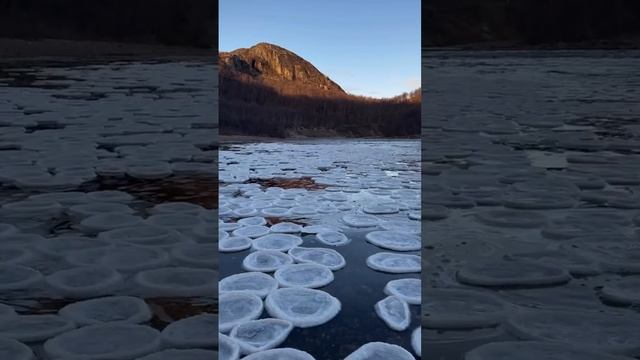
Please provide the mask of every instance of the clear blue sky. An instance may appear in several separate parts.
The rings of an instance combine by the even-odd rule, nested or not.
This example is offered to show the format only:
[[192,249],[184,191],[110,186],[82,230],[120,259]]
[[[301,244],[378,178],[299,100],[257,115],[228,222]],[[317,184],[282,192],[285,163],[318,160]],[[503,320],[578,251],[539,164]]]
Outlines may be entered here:
[[230,51],[240,48],[247,48],[259,42],[267,42],[281,46],[303,57],[350,93],[378,97],[394,96],[419,87],[421,74],[420,35],[421,4],[419,0],[219,0],[219,51]]

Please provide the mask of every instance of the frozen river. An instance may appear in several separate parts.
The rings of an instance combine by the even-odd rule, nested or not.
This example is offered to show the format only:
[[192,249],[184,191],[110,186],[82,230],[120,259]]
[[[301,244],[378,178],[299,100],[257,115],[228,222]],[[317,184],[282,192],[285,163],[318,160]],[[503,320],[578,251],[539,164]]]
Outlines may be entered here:
[[640,243],[638,228],[640,224],[640,73],[636,72],[639,52],[432,52],[423,56],[425,86],[423,114],[423,216],[427,218],[423,228],[423,260],[428,264],[424,271],[422,320],[424,359],[434,360],[565,359],[620,359],[640,356]]
[[139,359],[214,358],[216,354],[217,308],[217,274],[215,258],[217,183],[215,173],[217,156],[215,138],[217,112],[211,99],[216,96],[217,74],[209,59],[85,63],[37,60],[2,63],[0,70],[0,354],[3,359],[59,359]]
[[[230,296],[250,286],[238,276],[248,274],[264,282],[265,309],[257,312],[237,328],[252,327],[263,334],[273,332],[267,326],[253,327],[262,324],[252,318],[290,320],[295,327],[268,347],[296,349],[306,352],[316,359],[341,360],[369,342],[385,342],[375,353],[389,359],[414,359],[420,316],[420,153],[418,140],[315,140],[299,142],[238,144],[220,151],[220,222],[221,332],[228,333],[240,311],[233,305],[239,300]],[[293,285],[314,288],[308,296],[287,294],[286,289]],[[230,337],[244,341],[241,331],[233,329]],[[334,299],[332,308],[328,301],[329,297]]]

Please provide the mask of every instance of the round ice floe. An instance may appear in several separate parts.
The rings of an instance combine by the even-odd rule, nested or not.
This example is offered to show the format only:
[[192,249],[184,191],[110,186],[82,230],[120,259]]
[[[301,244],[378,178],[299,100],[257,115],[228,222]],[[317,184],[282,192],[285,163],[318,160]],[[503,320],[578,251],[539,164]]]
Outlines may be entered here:
[[421,327],[418,327],[412,332],[411,337],[411,344],[414,351],[417,355],[421,357],[421,345],[422,341],[421,334]]
[[30,196],[29,198],[35,200],[54,201],[66,206],[78,204],[88,202],[89,200],[84,192],[73,192],[56,192],[40,194]]
[[603,270],[607,272],[611,272],[627,274],[640,274],[640,248],[635,241],[605,241],[597,239],[587,239],[587,241],[574,244],[568,249],[574,251],[583,257],[598,263]]
[[264,250],[262,251],[255,251],[245,257],[242,263],[243,269],[249,271],[272,272],[285,265],[292,264],[294,259],[289,255],[278,251]]
[[293,265],[286,265],[281,267],[275,271],[274,276],[280,287],[295,287],[316,288],[324,286],[332,282],[334,278],[332,271],[328,268],[322,265],[314,264],[295,264]]
[[288,216],[291,212],[289,208],[281,207],[268,207],[260,210],[260,214],[263,216],[270,217],[281,217]]
[[375,310],[379,317],[392,329],[398,331],[403,331],[409,327],[411,315],[409,310],[409,306],[406,302],[395,296],[389,296],[382,300],[381,300],[375,304]]
[[42,274],[38,271],[29,267],[18,265],[0,265],[0,291],[7,291],[25,289],[35,286],[42,280]]
[[73,321],[79,325],[90,325],[104,323],[130,323],[135,324],[145,322],[151,319],[152,315],[148,305],[141,299],[128,296],[112,296],[87,300],[69,304],[61,309],[58,314]]
[[421,280],[413,278],[407,278],[403,279],[392,280],[387,283],[384,289],[384,293],[388,295],[393,295],[405,301],[409,304],[414,305],[421,305]]
[[66,297],[75,298],[85,298],[99,296],[109,294],[122,284],[123,280],[122,276],[115,270],[107,267],[95,266],[85,266],[58,271],[46,277],[46,283],[58,293]]
[[13,308],[13,307],[7,305],[1,304],[0,305],[0,321],[3,319],[17,316],[17,314]]
[[317,209],[312,207],[304,206],[297,206],[290,209],[290,213],[291,215],[300,216],[306,216],[313,215],[317,214]]
[[99,324],[80,328],[57,336],[45,342],[44,347],[45,353],[52,358],[62,358],[85,357],[96,360],[124,360],[142,356],[159,350],[161,345],[158,331],[147,326],[124,324]]
[[408,233],[418,235],[421,233],[421,227],[420,223],[415,221],[399,220],[394,220],[390,221],[385,221],[379,225],[385,230],[396,232],[404,233]]
[[186,243],[177,245],[171,250],[171,254],[174,259],[181,264],[188,266],[209,268],[216,267],[218,263],[216,256],[216,251],[218,247],[214,244],[190,244]]
[[449,217],[450,211],[447,207],[440,205],[431,204],[425,208],[424,212],[424,216],[425,220],[434,221],[441,220]]
[[235,236],[242,237],[257,238],[269,234],[269,228],[265,226],[259,225],[253,225],[251,226],[247,226],[241,227],[233,231],[232,234]]
[[314,234],[325,232],[339,232],[339,229],[336,227],[325,225],[311,225],[309,226],[304,226],[301,233]]
[[536,251],[521,253],[516,253],[509,255],[516,260],[524,260],[554,266],[562,267],[568,270],[571,274],[579,276],[587,276],[600,274],[602,271],[596,263],[577,254],[575,252],[559,250],[542,250],[540,251]]
[[13,225],[4,223],[0,223],[0,238],[16,234],[20,231]]
[[515,228],[531,228],[542,227],[546,222],[546,217],[542,214],[534,212],[519,210],[486,210],[481,212],[476,212],[476,218],[482,223],[493,226]]
[[2,245],[0,241],[0,265],[12,265],[24,263],[30,260],[34,257],[33,253],[29,249],[16,245],[11,246],[9,245]]
[[225,335],[219,332],[219,345],[218,349],[219,353],[219,360],[238,360],[240,355],[240,351],[238,343],[232,339]]
[[189,238],[199,243],[215,243],[220,239],[216,239],[216,231],[220,236],[220,232],[217,225],[210,223],[203,223],[196,226],[189,232],[187,234],[184,238]]
[[342,217],[343,221],[348,225],[352,227],[373,227],[378,225],[381,221],[376,217],[371,215],[361,214],[363,215],[355,214],[347,214]]
[[13,360],[34,360],[35,356],[32,350],[27,346],[15,340],[6,338],[0,338],[0,355],[2,359]]
[[482,286],[541,286],[562,284],[567,282],[572,278],[566,269],[550,266],[521,261],[492,261],[487,263],[472,263],[460,269],[457,274],[457,277],[460,282],[471,285]]
[[321,232],[316,234],[316,238],[321,242],[327,245],[334,246],[342,246],[347,244],[352,241],[344,234],[340,232],[334,231],[329,231],[327,232]]
[[161,333],[161,339],[168,347],[179,348],[214,348],[218,343],[218,339],[214,335],[218,330],[218,316],[211,314],[201,314],[179,320],[168,325]]
[[195,215],[199,213],[203,209],[200,205],[187,202],[182,202],[179,201],[175,202],[171,202],[159,204],[149,210],[150,213],[155,214],[180,213],[183,214],[191,214]]
[[142,271],[135,276],[135,280],[145,292],[153,296],[177,296],[181,297],[198,296],[214,296],[217,292],[217,283],[218,273],[214,270],[198,268],[176,267],[169,267]]
[[506,306],[504,302],[490,294],[480,292],[471,290],[447,289],[441,289],[431,288],[425,291],[429,296],[425,297],[422,308],[423,317],[422,322],[422,326],[427,328],[442,329],[468,329],[495,326],[502,322],[506,313]]
[[[209,360],[218,358],[218,353],[212,350],[196,349],[168,349],[145,356],[136,360]],[[223,360],[227,358],[221,357],[219,358]]]
[[278,283],[272,276],[259,272],[245,272],[226,277],[219,282],[219,293],[244,293],[256,295],[262,298],[266,297],[269,293],[278,287]]
[[268,295],[265,301],[265,306],[270,315],[277,318],[290,321],[294,326],[303,328],[315,326],[323,324],[331,320],[337,315],[341,308],[341,304],[339,300],[325,292],[318,290],[296,287],[290,288],[283,288],[275,290]]
[[16,317],[5,318],[0,324],[0,339],[4,338],[8,338],[23,342],[40,342],[62,333],[72,330],[76,327],[72,321],[57,315],[51,315],[20,315]]
[[253,216],[255,217],[250,217],[239,219],[237,223],[243,226],[255,226],[266,225],[267,221],[264,217],[257,216]]
[[380,215],[385,214],[393,214],[398,213],[400,209],[396,205],[384,204],[377,204],[375,205],[370,205],[364,206],[363,211],[364,212],[368,214]]
[[336,250],[321,248],[314,248],[297,247],[290,249],[288,253],[297,263],[312,263],[322,265],[334,271],[343,268],[346,264],[345,259]]
[[579,347],[613,354],[638,355],[640,351],[640,316],[631,313],[623,315],[595,312],[585,316],[585,312],[573,311],[543,311],[538,310],[513,313],[507,320],[507,328],[509,332],[521,339],[559,342]]
[[98,236],[99,239],[113,243],[123,243],[137,246],[150,247],[170,247],[183,242],[183,236],[178,232],[174,230],[158,226],[143,224],[139,224],[132,227],[125,227],[102,232]]
[[44,239],[38,242],[35,247],[37,251],[51,257],[59,257],[64,256],[73,251],[89,249],[107,248],[112,245],[105,241],[98,240],[87,237],[70,235],[62,235],[52,238]]
[[135,198],[128,193],[116,190],[105,190],[101,191],[90,192],[86,194],[87,198],[90,200],[98,202],[125,203],[131,202]]
[[302,230],[302,226],[294,223],[286,222],[282,222],[274,225],[270,227],[270,232],[273,233],[300,233]]
[[63,208],[58,202],[39,200],[31,200],[27,199],[22,201],[7,203],[1,206],[1,214],[7,218],[22,218],[45,219],[58,217],[62,213]]
[[503,205],[508,208],[516,209],[533,210],[564,209],[572,208],[577,202],[577,200],[571,197],[550,193],[552,194],[542,193],[515,193],[510,195],[504,200]]
[[82,204],[74,205],[67,209],[67,213],[72,217],[76,219],[81,219],[96,215],[108,213],[127,214],[131,214],[135,211],[128,206],[124,204],[114,203],[91,203],[87,204]]
[[281,348],[277,349],[273,349],[262,351],[246,356],[241,360],[315,360],[313,356],[306,352],[299,350],[291,348]]
[[218,246],[218,250],[221,252],[236,252],[245,250],[251,247],[253,241],[248,237],[231,236],[220,240]]
[[369,256],[366,261],[367,266],[375,270],[391,273],[404,273],[421,272],[421,261],[420,256],[414,255],[400,254],[394,253],[382,252]]
[[538,360],[542,359],[549,360],[631,360],[631,358],[606,354],[600,352],[596,352],[577,347],[559,343],[536,341],[507,341],[484,344],[470,351],[465,354],[465,360],[512,360],[516,355],[518,360]]
[[232,211],[233,215],[240,218],[248,217],[252,217],[258,215],[259,213],[258,209],[252,208],[239,208]]
[[242,293],[223,293],[219,295],[219,332],[228,332],[237,325],[244,323],[248,321],[257,319],[263,313],[263,303],[261,298],[257,295]]
[[270,250],[281,251],[285,252],[289,250],[294,247],[301,245],[303,241],[300,237],[294,235],[286,234],[269,234],[253,240],[252,245],[252,249],[257,250]]
[[73,265],[84,266],[94,264],[113,268],[119,271],[128,272],[132,272],[157,267],[163,266],[169,263],[169,257],[165,251],[158,249],[134,246],[121,246],[119,247],[103,248],[74,251],[65,257],[66,261]]
[[227,231],[232,231],[237,229],[241,227],[240,224],[236,223],[226,223],[220,220],[219,224],[218,225],[219,229],[226,232]]
[[148,217],[145,221],[149,224],[174,229],[180,231],[188,231],[201,224],[202,220],[196,215],[186,214],[169,213],[167,214],[159,214]]
[[640,304],[640,277],[637,276],[624,278],[615,282],[608,282],[602,289],[602,296],[604,300],[617,304],[632,305]]
[[287,320],[269,318],[265,319],[255,320],[240,324],[233,328],[229,336],[237,342],[240,348],[241,354],[249,354],[274,348],[284,342],[293,328],[293,324]]
[[0,244],[4,246],[37,246],[37,244],[45,238],[40,235],[31,233],[18,233],[4,237],[0,237]]
[[421,246],[421,240],[419,236],[407,233],[390,231],[375,231],[367,233],[366,237],[367,241],[379,247],[396,251],[413,251],[420,250]]
[[380,342],[370,342],[360,347],[354,352],[347,356],[344,360],[387,360],[415,360],[414,356],[409,352],[400,346],[392,344]]

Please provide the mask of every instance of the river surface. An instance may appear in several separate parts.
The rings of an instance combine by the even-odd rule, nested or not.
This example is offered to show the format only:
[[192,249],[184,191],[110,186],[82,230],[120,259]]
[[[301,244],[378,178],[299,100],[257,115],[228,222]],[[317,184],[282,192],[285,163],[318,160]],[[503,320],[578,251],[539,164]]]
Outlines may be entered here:
[[[279,347],[295,348],[309,353],[316,359],[338,360],[344,358],[366,343],[373,342],[385,342],[398,345],[412,354],[411,334],[419,325],[420,305],[410,305],[410,324],[405,330],[399,331],[390,329],[376,313],[374,305],[387,296],[383,290],[390,280],[411,278],[420,279],[420,269],[400,274],[377,271],[367,266],[367,258],[375,253],[385,252],[419,255],[420,211],[420,163],[419,140],[315,140],[298,142],[237,144],[220,151],[220,216],[230,233],[234,223],[244,221],[238,214],[239,209],[257,209],[259,218],[269,219],[267,226],[283,221],[294,222],[303,226],[318,225],[329,226],[348,237],[348,243],[335,246],[320,242],[316,235],[293,231],[302,241],[300,247],[334,249],[345,259],[346,266],[333,272],[334,280],[327,285],[317,288],[340,300],[341,311],[325,324],[306,328],[296,327]],[[415,239],[417,246],[413,251],[396,252],[375,245],[367,241],[365,236],[395,223],[403,239]],[[244,272],[242,262],[255,248],[240,251],[220,253],[220,279]],[[364,227],[349,226],[342,218],[350,213],[372,217],[374,222]],[[283,216],[266,216],[274,206],[287,210]],[[384,214],[374,214],[374,206],[388,205]],[[312,180],[303,188],[302,176]],[[279,183],[260,183],[278,178]],[[264,311],[262,318],[269,318],[271,313]],[[415,289],[419,293],[419,283]]]
[[[215,357],[217,318],[217,276],[215,259],[217,220],[216,142],[217,112],[213,103],[217,90],[217,73],[209,58],[142,61],[87,61],[39,59],[4,61],[0,64],[0,265],[0,337],[3,359],[30,359],[32,350],[38,359],[69,358],[85,359],[104,358],[136,359],[172,347],[201,348],[208,356]],[[192,322],[181,322],[183,331],[193,329],[191,340],[162,335],[158,332],[188,317],[209,313]],[[110,327],[104,323],[126,322],[132,325]],[[85,325],[96,323],[90,332]]]
[[[639,51],[471,52],[423,52],[423,111],[422,178],[423,194],[423,261],[427,263],[423,271],[423,360],[459,360],[466,358],[481,359],[536,359],[544,356],[532,353],[526,339],[561,344],[550,352],[563,359],[606,358],[603,353],[640,356],[640,315],[636,304],[640,303],[640,240],[638,231],[640,203],[640,74],[637,70]],[[478,346],[505,341],[518,341],[483,347]]]

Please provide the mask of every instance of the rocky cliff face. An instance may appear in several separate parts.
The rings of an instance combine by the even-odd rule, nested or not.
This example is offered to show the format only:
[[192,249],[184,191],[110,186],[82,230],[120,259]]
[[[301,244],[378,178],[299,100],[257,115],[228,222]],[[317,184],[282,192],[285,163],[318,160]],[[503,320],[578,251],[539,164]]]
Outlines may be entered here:
[[310,92],[315,94],[319,91],[324,91],[335,94],[346,94],[342,88],[322,73],[310,63],[294,53],[281,47],[266,43],[260,43],[248,49],[239,49],[232,52],[220,52],[220,72],[222,76],[230,77],[249,78],[280,89],[289,89],[291,93],[306,94]]

